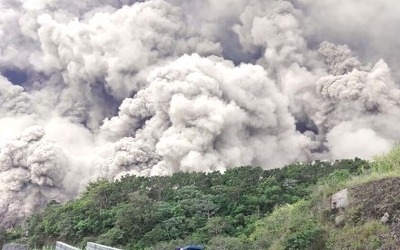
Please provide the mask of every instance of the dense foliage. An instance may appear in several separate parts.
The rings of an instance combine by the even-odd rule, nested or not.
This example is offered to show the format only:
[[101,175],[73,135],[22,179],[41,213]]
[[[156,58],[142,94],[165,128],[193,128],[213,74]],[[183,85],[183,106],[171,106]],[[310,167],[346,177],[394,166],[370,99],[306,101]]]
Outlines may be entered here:
[[[59,240],[82,247],[88,240],[125,249],[174,249],[175,245],[194,243],[207,245],[207,249],[258,249],[270,246],[267,236],[258,237],[267,231],[264,226],[280,222],[279,211],[283,209],[298,210],[283,205],[296,203],[295,207],[301,207],[311,192],[313,186],[323,178],[330,178],[334,173],[356,175],[371,167],[368,162],[356,158],[355,160],[342,160],[331,163],[321,161],[293,164],[280,169],[264,170],[259,167],[241,167],[227,170],[224,174],[219,172],[203,173],[177,173],[171,176],[140,177],[134,176],[127,176],[116,182],[101,180],[90,184],[80,197],[65,204],[49,203],[46,208],[30,217],[27,223],[28,240],[31,247],[41,247]],[[317,244],[323,232],[316,226],[314,221],[306,216],[301,216],[304,221],[294,221],[303,230],[297,230],[283,241],[287,249],[300,249],[304,245]],[[274,211],[279,205],[282,209]],[[287,211],[285,216],[291,216]]]

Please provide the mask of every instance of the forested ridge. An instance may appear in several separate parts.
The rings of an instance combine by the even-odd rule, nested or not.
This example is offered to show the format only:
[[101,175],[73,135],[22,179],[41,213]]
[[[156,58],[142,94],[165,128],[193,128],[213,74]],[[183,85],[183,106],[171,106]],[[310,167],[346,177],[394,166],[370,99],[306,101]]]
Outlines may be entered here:
[[[223,173],[218,172],[202,173],[187,173],[179,172],[169,176],[140,177],[136,176],[127,176],[115,182],[101,180],[90,183],[80,197],[65,204],[50,202],[47,207],[31,216],[23,226],[2,234],[3,241],[20,238],[34,248],[41,248],[47,245],[52,245],[57,239],[78,246],[84,246],[88,240],[125,249],[174,249],[175,245],[193,243],[206,245],[208,249],[261,249],[268,246],[263,237],[257,238],[258,229],[263,225],[262,219],[268,219],[276,208],[289,204],[301,204],[307,201],[316,184],[333,176],[345,176],[357,175],[370,168],[369,162],[357,158],[353,160],[343,160],[332,162],[318,161],[311,163],[303,163],[293,164],[279,169],[265,170],[259,167],[244,166],[227,170]],[[322,232],[317,226],[310,222],[307,235],[302,237],[309,241],[318,238]],[[293,245],[293,234],[288,234],[283,241],[287,248]]]

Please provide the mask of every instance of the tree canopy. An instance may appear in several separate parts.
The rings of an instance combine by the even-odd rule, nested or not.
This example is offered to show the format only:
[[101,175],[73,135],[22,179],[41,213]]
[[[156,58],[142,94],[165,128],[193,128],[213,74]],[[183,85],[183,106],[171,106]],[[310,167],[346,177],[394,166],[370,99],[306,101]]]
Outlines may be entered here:
[[[280,219],[274,215],[275,208],[290,204],[306,202],[314,186],[322,179],[337,173],[356,175],[369,168],[370,164],[366,161],[357,158],[353,160],[342,160],[333,162],[317,161],[310,163],[297,163],[278,169],[265,170],[259,167],[245,166],[229,169],[222,173],[218,172],[202,173],[197,172],[189,173],[180,172],[169,176],[142,177],[136,176],[126,176],[115,182],[100,180],[89,184],[86,189],[78,198],[64,204],[50,202],[44,209],[33,214],[26,222],[27,238],[31,247],[39,248],[59,240],[80,246],[84,246],[88,240],[124,249],[174,249],[177,245],[201,244],[211,249],[250,249],[269,245],[263,241],[266,237],[259,237],[260,227],[267,217],[274,223],[280,223]],[[318,238],[321,233],[312,220],[295,222],[299,225],[306,228],[305,232],[312,238]],[[293,235],[287,241],[288,246],[300,246],[298,240],[301,235]]]

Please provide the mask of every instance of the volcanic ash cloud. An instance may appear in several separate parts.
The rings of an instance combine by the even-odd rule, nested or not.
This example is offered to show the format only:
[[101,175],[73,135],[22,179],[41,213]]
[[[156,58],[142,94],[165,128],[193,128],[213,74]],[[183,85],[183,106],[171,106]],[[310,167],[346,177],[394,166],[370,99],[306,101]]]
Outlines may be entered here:
[[[184,56],[172,63],[154,70],[148,78],[149,86],[140,92],[133,98],[124,100],[120,108],[119,115],[106,121],[100,131],[109,138],[131,137],[129,143],[124,139],[116,144],[124,143],[124,147],[116,146],[114,158],[109,159],[111,176],[122,171],[143,172],[151,174],[169,174],[178,170],[189,171],[203,171],[220,170],[239,165],[253,165],[274,166],[284,164],[303,157],[303,148],[307,143],[307,138],[295,131],[294,119],[288,110],[288,100],[278,89],[261,66],[245,64],[235,67],[232,62],[216,57],[203,58],[196,54]],[[131,160],[143,159],[142,163],[149,162],[153,164],[139,164]],[[137,153],[145,157],[136,157]],[[154,166],[154,161],[159,161]]]
[[0,226],[9,227],[13,226],[18,223],[35,209],[43,205],[51,199],[55,199],[61,201],[67,197],[62,182],[68,170],[68,163],[61,149],[54,143],[44,138],[45,132],[40,126],[35,126],[28,129],[20,136],[2,146],[0,150]]

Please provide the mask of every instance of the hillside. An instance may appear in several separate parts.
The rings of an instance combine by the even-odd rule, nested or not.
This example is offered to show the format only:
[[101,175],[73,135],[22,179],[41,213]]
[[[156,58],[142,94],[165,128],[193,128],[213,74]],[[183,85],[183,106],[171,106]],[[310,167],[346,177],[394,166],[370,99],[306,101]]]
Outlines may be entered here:
[[[174,249],[177,245],[202,244],[208,249],[225,249],[230,250],[255,249],[399,249],[400,243],[397,233],[400,227],[398,188],[400,181],[399,169],[400,149],[395,147],[388,155],[377,157],[371,163],[360,159],[293,164],[280,169],[264,170],[259,167],[248,166],[231,169],[223,173],[218,172],[202,173],[177,173],[171,176],[139,177],[129,175],[114,183],[102,180],[90,184],[80,197],[65,204],[50,202],[47,207],[31,216],[24,225],[11,231],[2,233],[2,242],[14,241],[23,242],[37,249],[53,245],[57,239],[79,246],[84,246],[88,240],[125,249]],[[345,207],[333,208],[333,193],[346,189],[348,203]],[[380,221],[387,212],[387,221]]]
[[370,221],[375,221],[380,220],[387,214],[387,220],[388,229],[386,229],[378,235],[382,242],[386,242],[389,238],[391,244],[396,247],[388,248],[380,248],[383,249],[399,249],[400,245],[400,239],[398,235],[400,231],[400,213],[399,209],[400,203],[400,177],[388,177],[356,186],[350,189],[351,199],[351,203],[347,213],[348,220],[353,223],[358,224],[364,224]]

